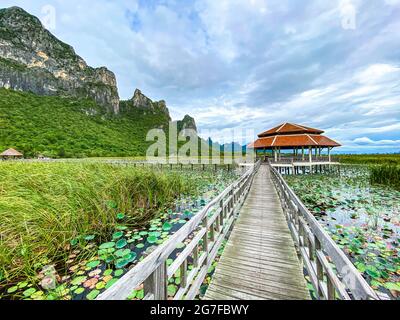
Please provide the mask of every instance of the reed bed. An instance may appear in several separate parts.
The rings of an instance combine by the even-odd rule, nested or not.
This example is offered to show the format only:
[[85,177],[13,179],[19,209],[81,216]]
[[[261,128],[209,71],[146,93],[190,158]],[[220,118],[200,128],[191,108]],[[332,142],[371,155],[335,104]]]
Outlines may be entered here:
[[143,225],[155,217],[160,210],[167,208],[181,195],[196,194],[198,184],[194,178],[174,172],[162,172],[144,168],[122,167],[96,163],[11,163],[0,163],[0,280],[11,279],[16,275],[20,277],[28,277],[35,273],[36,266],[43,264],[46,260],[61,261],[66,259],[71,239],[87,236],[96,238],[99,242],[106,238],[118,223],[118,213],[123,213],[128,224],[134,227]]
[[395,154],[365,154],[355,155],[356,154],[349,155],[337,155],[341,163],[350,164],[374,165],[400,165],[400,153]]
[[392,187],[398,190],[400,190],[400,165],[379,165],[375,166],[371,166],[370,169],[370,179],[371,183],[379,184]]

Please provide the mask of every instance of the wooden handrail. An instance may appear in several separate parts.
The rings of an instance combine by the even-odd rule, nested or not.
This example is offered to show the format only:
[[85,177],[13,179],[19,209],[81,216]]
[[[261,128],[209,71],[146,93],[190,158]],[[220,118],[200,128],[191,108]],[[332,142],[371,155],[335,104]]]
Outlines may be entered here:
[[[276,160],[272,158],[268,158],[271,163],[283,164],[304,163],[310,163],[310,159],[308,154],[303,157],[302,155],[297,155],[295,156],[283,156],[279,159]],[[326,163],[339,162],[339,158],[332,156],[331,157],[323,155],[319,156],[314,156],[314,154],[311,158],[311,162],[319,162]]]
[[352,299],[363,300],[379,300],[379,297],[366,281],[344,253],[337,245],[316,219],[309,211],[289,186],[278,171],[270,165],[269,166],[272,174],[272,178],[281,201],[282,207],[285,213],[292,236],[298,249],[312,284],[316,292],[317,298],[332,300],[339,299],[348,300]]
[[[195,298],[211,264],[215,258],[237,215],[250,189],[253,178],[261,163],[257,162],[239,178],[208,204],[164,243],[156,248],[153,252],[124,275],[114,285],[98,296],[96,300],[117,300],[126,299],[138,285],[144,284],[145,299],[164,300],[168,298],[167,289],[168,280],[180,268],[182,282],[180,288],[173,298],[177,300],[184,298],[190,300]],[[188,239],[192,235],[194,235],[190,242],[169,267],[167,265],[167,260],[178,244]],[[187,263],[190,255],[193,260],[193,268],[188,272]]]

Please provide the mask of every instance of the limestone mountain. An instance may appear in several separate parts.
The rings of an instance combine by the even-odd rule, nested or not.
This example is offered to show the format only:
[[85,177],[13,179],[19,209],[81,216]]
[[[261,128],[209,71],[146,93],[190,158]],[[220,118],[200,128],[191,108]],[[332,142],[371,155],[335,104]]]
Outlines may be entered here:
[[170,116],[169,111],[164,100],[158,101],[153,101],[142,93],[139,89],[136,89],[133,96],[130,100],[120,101],[120,108],[121,112],[128,112],[135,108],[140,109],[144,112],[155,113],[159,112],[164,113],[167,117],[168,121],[172,121]]
[[197,128],[196,123],[194,118],[188,115],[185,115],[183,119],[179,121],[177,121],[177,124],[178,132],[183,130],[186,129],[191,129],[197,132]]
[[[136,88],[132,99],[120,101],[118,93],[116,78],[113,73],[104,67],[92,68],[77,54],[71,46],[62,42],[44,28],[39,19],[31,15],[19,7],[0,9],[0,150],[12,147],[24,152],[25,156],[29,157],[41,154],[52,157],[143,156],[151,142],[145,140],[148,131],[155,128],[168,129],[171,118],[165,100],[153,101]],[[197,128],[194,119],[187,115],[177,124],[182,128]]]
[[88,66],[84,60],[76,54],[73,48],[59,40],[47,30],[43,26],[38,18],[31,15],[19,7],[12,7],[0,10],[0,87],[23,91],[29,91],[41,95],[62,96],[94,99],[98,105],[104,107],[108,112],[119,113],[119,97],[115,75],[105,67],[95,68]]

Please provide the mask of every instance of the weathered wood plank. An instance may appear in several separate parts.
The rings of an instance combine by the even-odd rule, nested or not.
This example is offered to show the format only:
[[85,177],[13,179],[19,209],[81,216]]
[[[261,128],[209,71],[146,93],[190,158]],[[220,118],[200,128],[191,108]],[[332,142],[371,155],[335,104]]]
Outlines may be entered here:
[[209,288],[206,293],[205,299],[218,299],[222,300],[243,299],[310,299],[309,294],[307,290],[301,264],[298,258],[292,238],[278,197],[270,179],[269,170],[266,166],[262,166],[255,177],[249,194],[241,210],[240,214],[217,267]]
[[302,294],[292,294],[283,289],[281,293],[274,292],[270,286],[266,285],[259,286],[256,284],[250,282],[246,282],[238,283],[228,279],[228,278],[220,276],[216,274],[214,279],[218,287],[226,289],[234,290],[245,293],[250,296],[256,296],[262,298],[266,300],[303,300],[307,299],[306,293]]
[[263,281],[265,279],[286,285],[292,285],[295,287],[299,287],[303,288],[304,284],[303,280],[298,277],[292,277],[290,273],[277,272],[269,269],[259,270],[252,268],[245,269],[241,268],[237,268],[232,265],[223,264],[224,268],[223,273],[228,274],[234,272],[241,274],[244,278],[249,277],[253,277]]

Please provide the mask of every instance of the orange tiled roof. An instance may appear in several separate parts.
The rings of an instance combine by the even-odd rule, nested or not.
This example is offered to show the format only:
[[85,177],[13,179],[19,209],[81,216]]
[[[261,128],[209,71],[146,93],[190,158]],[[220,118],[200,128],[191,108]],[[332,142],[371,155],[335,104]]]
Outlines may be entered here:
[[294,134],[299,134],[303,133],[310,134],[320,134],[324,133],[324,131],[317,129],[296,124],[289,123],[285,123],[262,133],[257,136],[260,137],[265,137],[277,135]]
[[322,147],[338,147],[342,145],[329,138],[325,136],[314,134],[291,134],[289,135],[278,135],[260,138],[254,142],[248,145],[248,148],[257,148],[255,149],[264,148],[279,147],[283,148],[296,147],[313,147],[317,146]]

